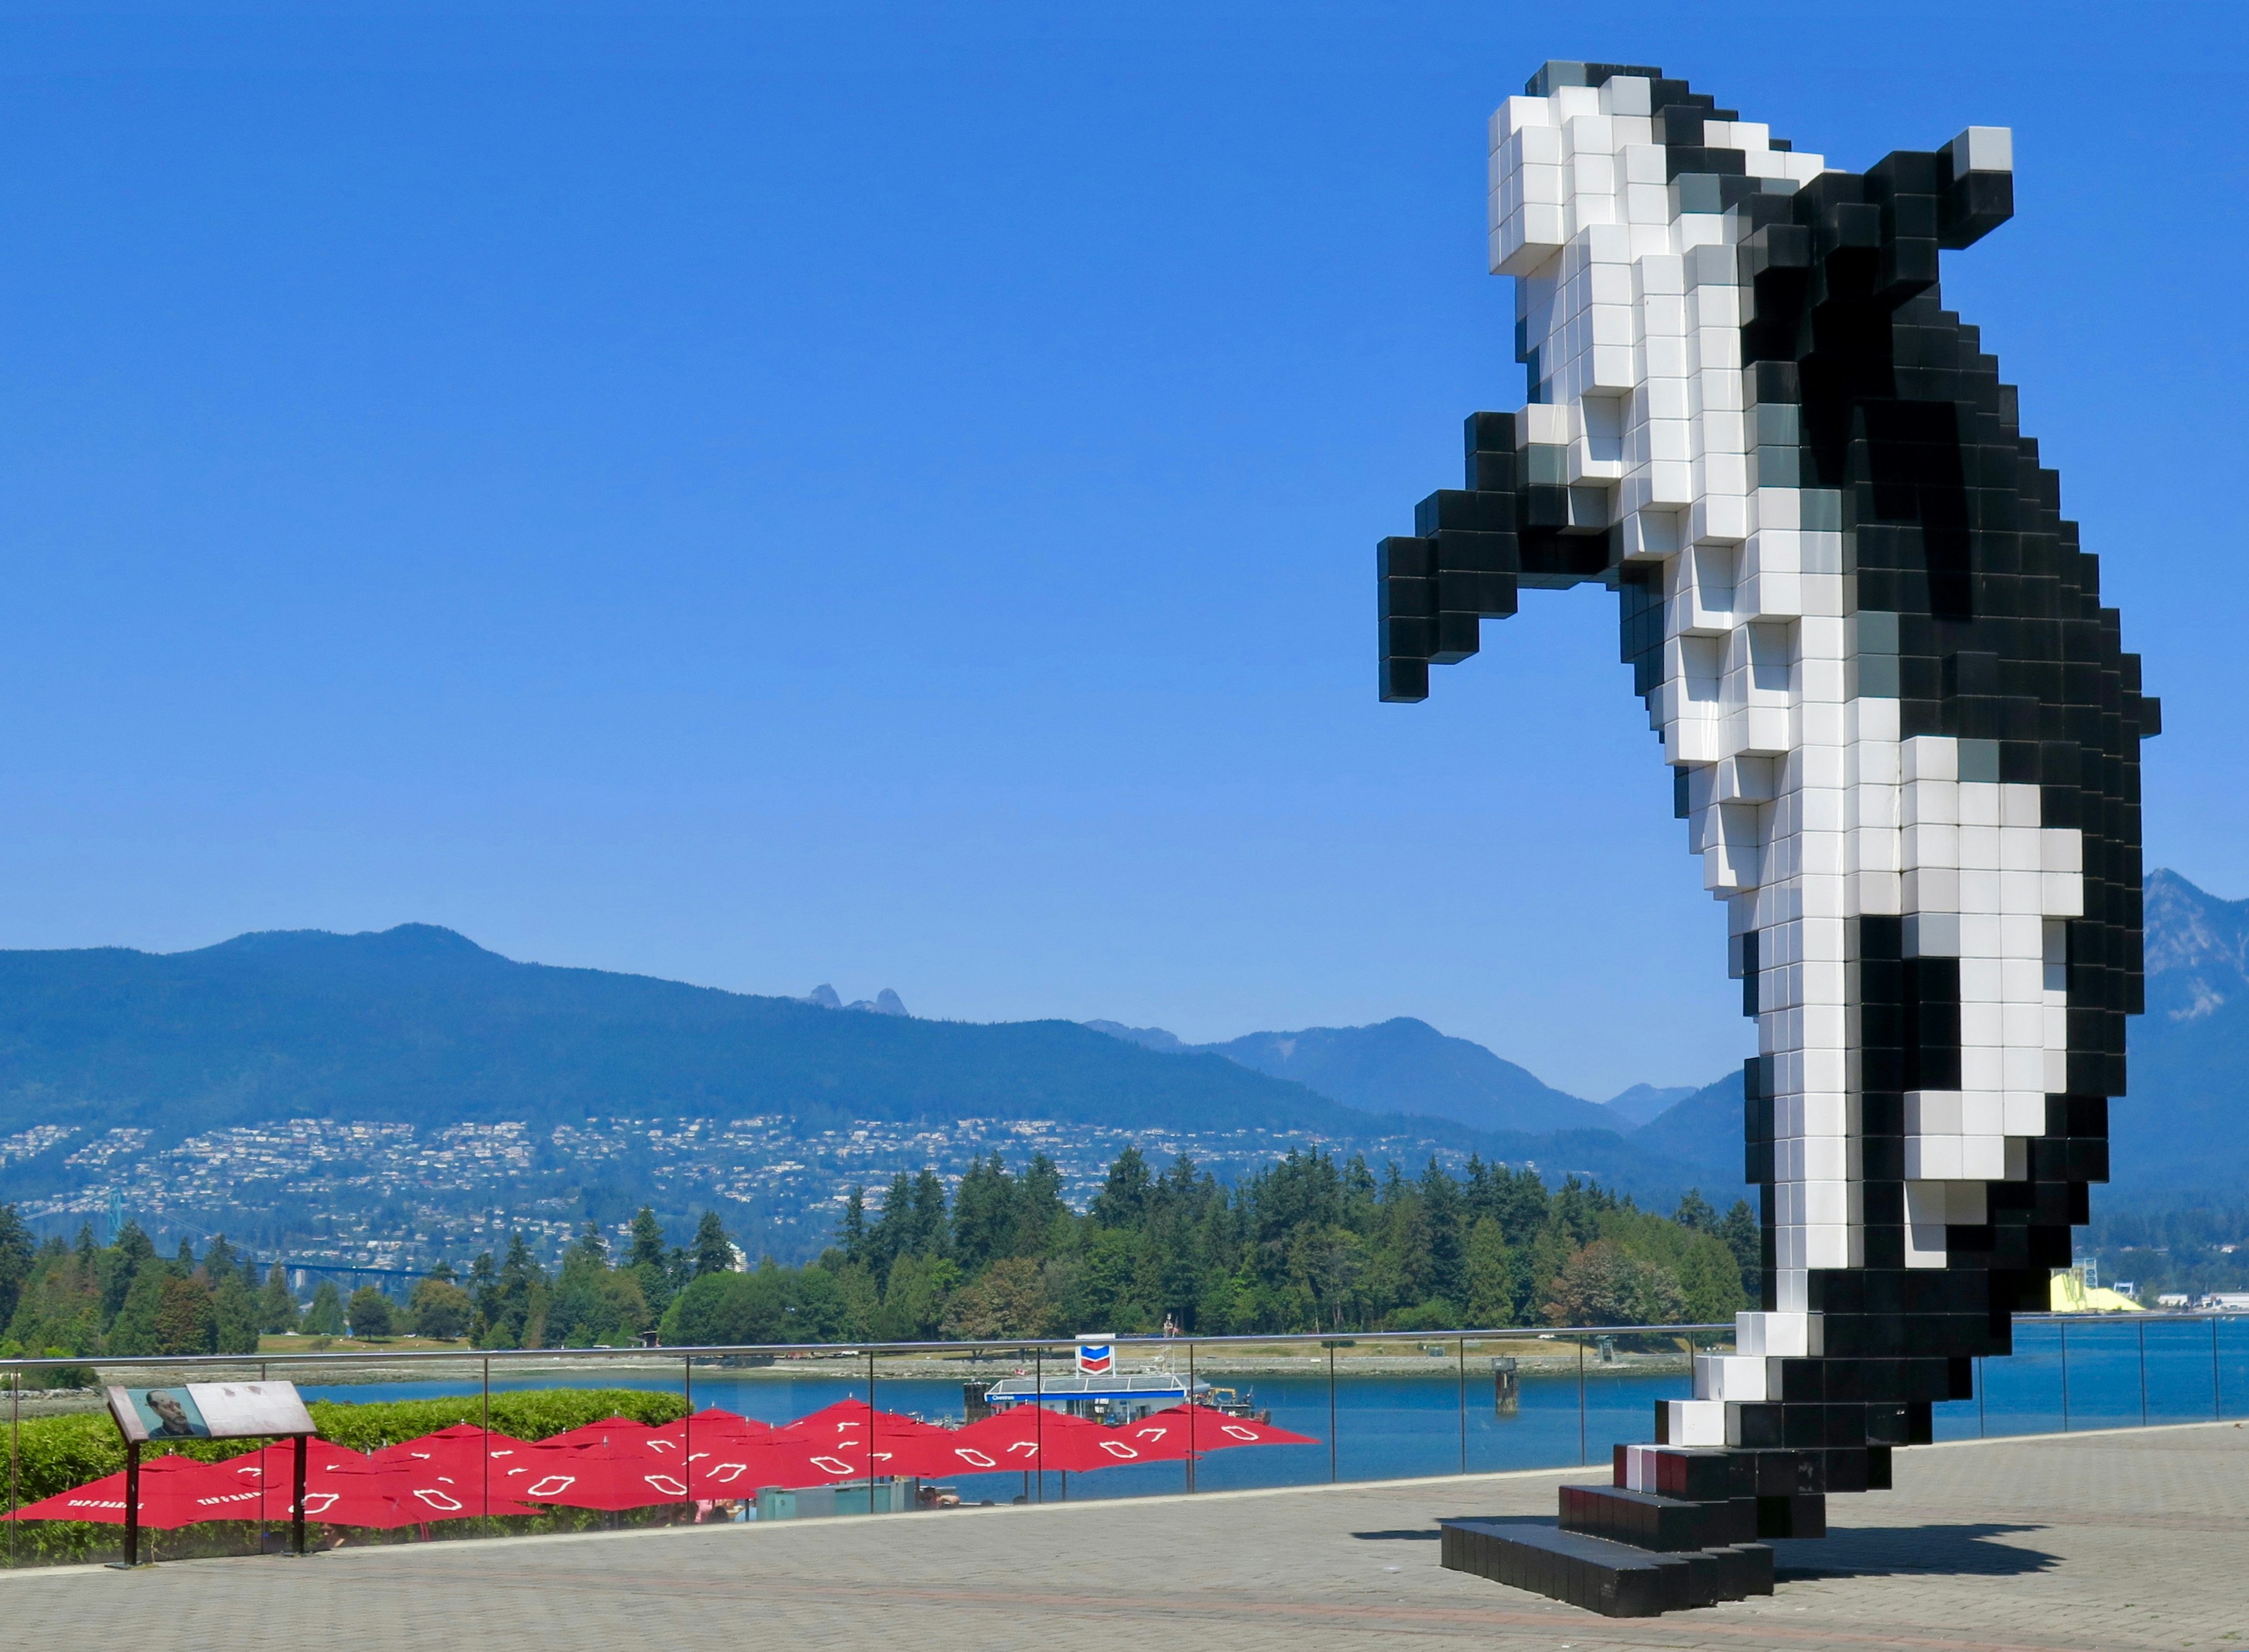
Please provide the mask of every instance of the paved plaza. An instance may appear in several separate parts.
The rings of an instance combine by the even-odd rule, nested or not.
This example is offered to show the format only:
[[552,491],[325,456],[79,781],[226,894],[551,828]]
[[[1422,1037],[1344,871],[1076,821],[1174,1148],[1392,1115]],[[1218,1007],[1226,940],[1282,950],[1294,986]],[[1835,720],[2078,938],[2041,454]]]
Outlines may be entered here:
[[1434,1521],[1450,1514],[1551,1513],[1556,1483],[1590,1477],[1583,1470],[1309,1490],[575,1537],[347,1549],[300,1560],[264,1558],[172,1563],[129,1574],[95,1567],[6,1574],[0,1593],[11,1645],[62,1649],[413,1649],[516,1643],[554,1652],[761,1648],[1075,1649],[1377,1648],[1404,1635],[1483,1646],[1606,1647],[2060,1649],[2249,1647],[2249,1429],[2228,1423],[1916,1449],[1898,1453],[1895,1491],[1830,1499],[1835,1534],[1823,1543],[1782,1544],[1777,1595],[1652,1620],[1610,1621],[1439,1567]]

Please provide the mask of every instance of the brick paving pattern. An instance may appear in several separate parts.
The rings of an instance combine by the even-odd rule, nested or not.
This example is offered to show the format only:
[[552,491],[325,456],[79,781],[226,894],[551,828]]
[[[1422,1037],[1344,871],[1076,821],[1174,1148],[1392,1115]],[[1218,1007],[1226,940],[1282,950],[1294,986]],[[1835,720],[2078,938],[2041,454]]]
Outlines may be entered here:
[[12,1645],[57,1648],[437,1649],[504,1642],[555,1651],[772,1647],[1122,1652],[1126,1649],[1376,1649],[1405,1635],[1510,1648],[1708,1647],[2024,1649],[2249,1648],[2249,1429],[2228,1423],[1900,1450],[1895,1491],[1831,1499],[1834,1533],[1825,1543],[1782,1545],[1777,1595],[1651,1620],[1613,1621],[1439,1567],[1434,1521],[1455,1514],[1551,1514],[1556,1483],[1590,1476],[1581,1470],[1269,1492],[579,1537],[346,1549],[299,1560],[263,1558],[171,1563],[130,1574],[93,1567],[0,1576],[0,1600]]

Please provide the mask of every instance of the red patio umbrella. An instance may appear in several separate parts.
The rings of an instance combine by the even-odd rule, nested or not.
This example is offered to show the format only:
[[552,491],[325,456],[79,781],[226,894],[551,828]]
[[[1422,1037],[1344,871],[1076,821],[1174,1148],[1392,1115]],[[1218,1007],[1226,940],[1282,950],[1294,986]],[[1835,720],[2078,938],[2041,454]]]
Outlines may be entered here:
[[521,1453],[521,1460],[493,1473],[492,1492],[522,1501],[607,1511],[617,1511],[689,1500],[683,1464],[662,1461],[638,1439],[628,1442],[557,1446],[545,1442]]
[[774,1431],[773,1424],[718,1408],[710,1408],[694,1414],[691,1419],[679,1419],[654,1430],[656,1436],[684,1442],[691,1433],[698,1443],[706,1439],[729,1439],[743,1435],[761,1436]]
[[901,1414],[875,1411],[866,1401],[842,1401],[772,1431],[771,1437],[826,1445],[863,1444],[871,1437],[878,1443],[928,1436],[946,1431]]
[[1041,1469],[1077,1472],[1148,1462],[1181,1461],[1190,1454],[1185,1440],[1165,1432],[1145,1438],[1064,1413],[1020,1404],[952,1434],[942,1448],[926,1448],[946,1463],[940,1472],[959,1473]]
[[[536,1515],[543,1511],[494,1493],[487,1496],[479,1464],[457,1474],[425,1462],[376,1469],[375,1473],[398,1511],[397,1525],[485,1516]],[[336,1515],[321,1517],[335,1522]]]
[[[258,1490],[245,1488],[221,1468],[175,1454],[144,1459],[139,1470],[140,1525],[155,1529],[172,1529],[210,1519],[258,1519]],[[126,1472],[121,1470],[17,1509],[8,1518],[17,1520],[73,1520],[121,1525],[126,1521]]]
[[1317,1439],[1200,1405],[1183,1404],[1154,1413],[1122,1430],[1129,1438],[1159,1445],[1168,1442],[1199,1454],[1210,1450],[1254,1444],[1321,1443]]
[[374,1453],[370,1461],[379,1464],[435,1463],[456,1473],[463,1468],[481,1463],[485,1459],[503,1460],[531,1449],[527,1442],[472,1425],[457,1424],[425,1435],[384,1447]]
[[613,1444],[637,1441],[656,1431],[651,1426],[621,1415],[612,1416],[555,1435],[535,1443],[542,1447],[563,1447],[589,1444]]
[[[417,1456],[402,1449],[422,1442],[402,1442],[372,1459],[319,1440],[309,1442],[306,1506],[307,1518],[328,1524],[388,1529],[438,1520],[492,1515],[530,1515],[540,1511],[503,1497],[496,1483],[487,1504],[481,1463],[450,1442],[458,1462],[447,1464],[427,1454]],[[293,1488],[293,1445],[277,1442],[220,1464],[251,1497],[263,1497],[247,1518],[285,1518],[290,1511]]]

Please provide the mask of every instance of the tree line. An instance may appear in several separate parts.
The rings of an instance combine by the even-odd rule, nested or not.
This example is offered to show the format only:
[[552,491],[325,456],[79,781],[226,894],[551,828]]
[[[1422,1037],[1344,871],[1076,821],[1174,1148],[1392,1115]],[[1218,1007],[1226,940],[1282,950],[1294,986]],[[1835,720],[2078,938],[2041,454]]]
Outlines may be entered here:
[[814,1264],[691,1279],[663,1318],[664,1340],[693,1343],[979,1339],[1108,1332],[1214,1334],[1723,1321],[1745,1304],[1757,1286],[1760,1231],[1745,1201],[1722,1215],[1692,1191],[1668,1218],[1572,1176],[1551,1191],[1537,1173],[1470,1160],[1458,1176],[1434,1160],[1416,1177],[1317,1152],[1297,1152],[1230,1187],[1184,1156],[1159,1173],[1128,1147],[1083,1215],[1063,1203],[1058,1169],[1042,1154],[1014,1174],[997,1153],[974,1162],[951,1196],[935,1172],[896,1176],[873,1214],[863,1187],[849,1191],[836,1243]]
[[738,1257],[716,1214],[705,1213],[690,1245],[670,1248],[652,1212],[644,1208],[634,1222],[628,1255],[613,1265],[598,1229],[590,1223],[550,1277],[517,1233],[500,1258],[480,1254],[464,1272],[442,1261],[401,1302],[375,1285],[361,1285],[346,1298],[333,1280],[322,1281],[307,1304],[299,1304],[278,1259],[265,1267],[219,1236],[198,1256],[184,1238],[173,1256],[162,1256],[143,1229],[129,1220],[106,1246],[83,1226],[73,1243],[57,1236],[38,1244],[14,1207],[0,1205],[0,1356],[71,1357],[253,1353],[262,1335],[298,1332],[313,1336],[378,1338],[412,1334],[494,1348],[621,1345],[637,1341],[697,1274],[736,1268]]
[[1756,1289],[1759,1229],[1744,1201],[1723,1215],[1691,1191],[1668,1218],[1572,1176],[1551,1191],[1537,1173],[1470,1160],[1457,1176],[1434,1160],[1418,1174],[1299,1151],[1229,1187],[1183,1156],[1159,1173],[1128,1147],[1083,1215],[1065,1204],[1059,1170],[1042,1153],[1014,1172],[997,1153],[974,1161],[951,1194],[934,1170],[896,1177],[873,1209],[863,1187],[849,1191],[835,1243],[808,1266],[744,1269],[718,1215],[705,1211],[688,1243],[674,1246],[650,1210],[641,1210],[619,1255],[590,1222],[550,1273],[519,1234],[459,1270],[441,1262],[402,1304],[371,1284],[346,1296],[327,1281],[300,1306],[279,1261],[264,1267],[219,1236],[198,1256],[185,1241],[168,1257],[131,1222],[106,1246],[90,1232],[36,1243],[13,1208],[0,1206],[0,1354],[79,1356],[256,1353],[260,1334],[384,1337],[409,1333],[492,1348],[628,1346],[655,1332],[667,1344],[987,1339],[1108,1332],[1216,1334],[1716,1322],[1731,1318]]

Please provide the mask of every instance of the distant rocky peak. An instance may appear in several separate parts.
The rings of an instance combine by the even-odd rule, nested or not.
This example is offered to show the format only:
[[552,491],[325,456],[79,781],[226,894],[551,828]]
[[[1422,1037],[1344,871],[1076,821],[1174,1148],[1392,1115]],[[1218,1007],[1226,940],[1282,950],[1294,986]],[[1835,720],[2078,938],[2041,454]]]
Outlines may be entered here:
[[2145,886],[2145,966],[2150,988],[2151,1006],[2178,1022],[2200,1019],[2249,989],[2249,901],[2227,901],[2212,897],[2172,871],[2159,868],[2148,875]]
[[894,989],[884,988],[871,1000],[858,1000],[845,1004],[831,984],[822,983],[804,997],[794,1002],[827,1009],[844,1009],[885,1015],[911,1018],[910,1013]]

